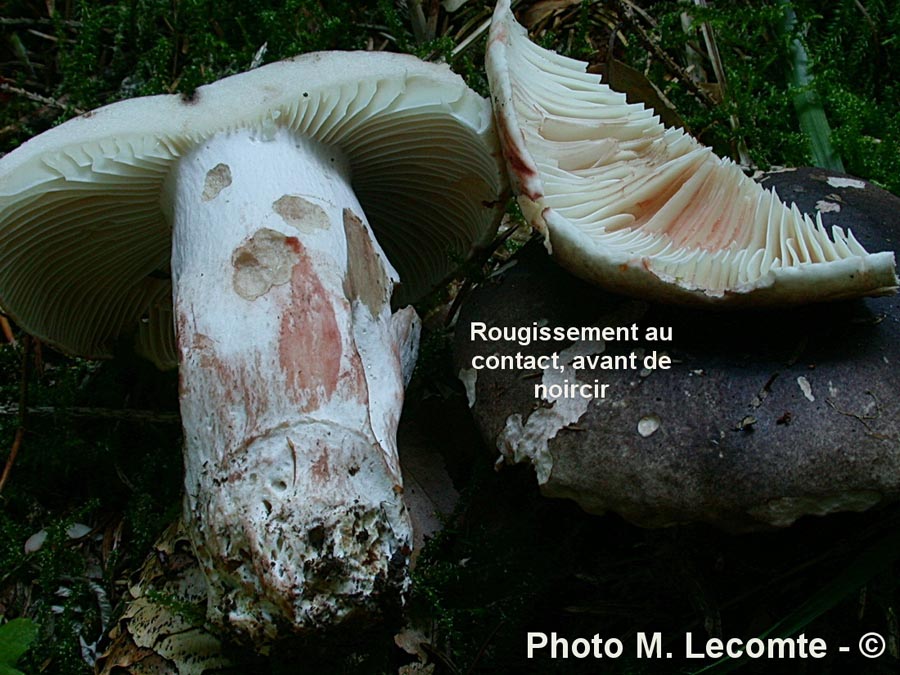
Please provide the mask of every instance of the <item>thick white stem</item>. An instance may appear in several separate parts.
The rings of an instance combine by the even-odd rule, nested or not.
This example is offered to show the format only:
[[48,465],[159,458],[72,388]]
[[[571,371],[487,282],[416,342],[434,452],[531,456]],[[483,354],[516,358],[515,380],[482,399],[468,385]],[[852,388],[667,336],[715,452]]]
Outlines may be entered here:
[[391,315],[389,300],[396,275],[375,240],[349,184],[347,166],[339,152],[272,128],[266,132],[238,131],[213,137],[182,158],[166,184],[174,228],[172,268],[185,444],[187,526],[210,585],[209,618],[256,642],[272,639],[281,632],[336,625],[348,617],[375,613],[399,599],[407,583],[406,568],[412,534],[403,501],[395,438],[404,389],[402,365],[415,352],[419,328],[412,309]]

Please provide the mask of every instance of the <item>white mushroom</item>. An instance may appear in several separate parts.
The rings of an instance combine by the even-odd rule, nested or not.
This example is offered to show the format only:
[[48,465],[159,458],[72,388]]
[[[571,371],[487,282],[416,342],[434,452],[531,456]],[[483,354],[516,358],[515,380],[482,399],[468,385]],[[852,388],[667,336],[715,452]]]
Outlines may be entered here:
[[347,617],[374,614],[398,600],[406,584],[411,532],[403,499],[395,436],[404,387],[417,347],[418,321],[412,308],[391,312],[392,289],[399,278],[378,243],[390,254],[403,282],[393,300],[401,305],[431,289],[496,228],[503,189],[489,106],[446,67],[400,55],[359,52],[314,54],[267,66],[200,88],[192,98],[161,96],[119,102],[80,117],[35,138],[0,160],[0,304],[24,329],[68,352],[95,357],[108,356],[118,336],[139,330],[139,348],[161,365],[178,361],[185,442],[185,514],[191,538],[209,581],[209,617],[246,638],[265,641],[278,633],[338,624]]
[[897,285],[893,252],[869,254],[850,233],[835,226],[829,237],[818,214],[815,221],[750,180],[732,161],[718,157],[680,129],[666,129],[652,111],[626,100],[586,71],[586,64],[538,47],[528,39],[526,30],[515,21],[508,0],[499,0],[494,14],[487,50],[487,67],[500,139],[513,185],[525,217],[543,234],[555,257],[573,273],[610,289],[635,295],[695,304],[786,304],[895,292]]

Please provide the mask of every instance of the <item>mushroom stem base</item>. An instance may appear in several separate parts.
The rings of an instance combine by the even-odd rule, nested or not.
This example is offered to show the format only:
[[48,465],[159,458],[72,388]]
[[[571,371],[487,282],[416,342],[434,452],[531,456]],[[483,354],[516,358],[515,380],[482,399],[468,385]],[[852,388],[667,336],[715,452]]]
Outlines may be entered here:
[[186,487],[185,512],[188,531],[209,583],[209,619],[234,631],[240,639],[260,644],[286,633],[339,625],[354,617],[369,620],[399,602],[408,582],[406,572],[412,537],[402,492],[395,438],[404,389],[403,364],[413,360],[418,337],[418,321],[410,309],[391,314],[390,297],[396,275],[373,236],[350,186],[345,161],[337,151],[274,129],[261,133],[243,131],[212,137],[180,160],[167,183],[174,234],[172,268],[185,448]]

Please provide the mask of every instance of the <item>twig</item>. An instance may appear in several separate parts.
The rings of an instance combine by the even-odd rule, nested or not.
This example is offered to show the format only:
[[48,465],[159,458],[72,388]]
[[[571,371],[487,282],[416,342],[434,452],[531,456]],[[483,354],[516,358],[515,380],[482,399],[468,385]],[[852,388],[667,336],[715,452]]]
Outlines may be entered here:
[[[468,48],[471,44],[482,36],[489,28],[492,20],[490,15],[476,28],[453,48],[451,52],[451,58],[456,56]],[[520,0],[513,0],[511,4],[511,9],[515,9]]]
[[4,467],[2,475],[0,475],[0,492],[1,494],[8,479],[22,443],[24,435],[24,428],[21,427],[17,428],[13,443],[8,457]]
[[18,345],[10,323],[6,316],[0,314],[0,330],[8,343],[14,347]]
[[22,96],[30,100],[49,106],[65,110],[71,109],[78,114],[83,114],[85,111],[79,108],[69,106],[55,99],[48,97],[16,87],[11,86],[5,83],[0,83],[0,91],[14,94]]
[[854,4],[861,13],[869,25],[873,35],[878,35],[878,28],[871,16],[862,3],[858,0],[854,0]]
[[69,27],[78,28],[82,26],[81,21],[47,19],[43,18],[35,19],[22,18],[0,17],[0,25],[17,26],[47,25],[51,26],[58,23]]
[[838,413],[845,416],[855,419],[861,423],[866,428],[866,434],[879,440],[894,440],[889,436],[875,431],[869,423],[869,420],[878,420],[881,412],[877,410],[880,404],[876,396],[870,391],[864,392],[873,398],[876,408],[876,414],[872,415],[863,413],[859,414],[839,408],[832,399],[828,398],[825,399],[826,404]]
[[635,20],[630,3],[622,14],[625,20],[636,33],[641,40],[663,63],[667,69],[678,77],[695,97],[699,99],[703,104],[711,108],[717,107],[716,101],[706,92],[695,83],[688,72],[683,68],[664,50],[660,47],[640,24]]
[[[163,412],[150,410],[101,408],[77,406],[67,407],[39,406],[31,406],[26,409],[28,416],[54,416],[139,423],[154,423],[173,424],[180,422],[180,414],[173,412]],[[0,405],[0,416],[12,416],[19,414],[19,405]]]
[[475,667],[483,656],[491,642],[501,627],[505,624],[506,620],[502,619],[494,628],[483,642],[467,670],[465,675],[470,675],[476,672]]
[[[58,42],[58,37],[54,36],[48,34],[34,29],[27,29],[28,33],[40,38],[50,41],[55,43]],[[66,42],[72,42],[71,40]]]
[[481,23],[477,28],[452,49],[451,53],[451,57],[455,57],[471,45],[476,40],[487,31],[491,23],[491,18],[488,18]]
[[[702,21],[701,26],[701,31],[712,67],[721,92],[722,101],[729,101],[727,77],[712,27],[708,21]],[[744,137],[740,130],[740,124],[737,115],[733,112],[728,115],[730,125],[737,136],[736,148],[740,164],[746,167],[752,166],[752,161]],[[706,0],[694,0],[695,5],[704,9],[709,7]]]
[[13,466],[22,444],[25,432],[29,374],[28,366],[31,353],[32,338],[26,334],[22,342],[22,358],[20,372],[19,404],[17,413],[18,419],[18,425],[13,443],[2,473],[0,477],[0,493],[2,493],[11,473]]
[[643,9],[629,0],[620,0],[621,4],[627,5],[628,9],[641,15],[648,24],[655,28],[658,25],[654,18]]

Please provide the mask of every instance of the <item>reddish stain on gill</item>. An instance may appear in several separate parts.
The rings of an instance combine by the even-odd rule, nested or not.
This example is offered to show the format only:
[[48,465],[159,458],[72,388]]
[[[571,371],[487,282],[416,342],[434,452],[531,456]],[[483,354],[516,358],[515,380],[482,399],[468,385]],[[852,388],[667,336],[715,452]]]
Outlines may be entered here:
[[[530,159],[524,153],[522,142],[515,138],[507,122],[501,120],[498,125],[502,140],[501,144],[504,149],[504,155],[511,170],[519,179],[523,183],[537,176],[537,172]],[[524,186],[520,187],[526,196],[534,202],[543,195],[529,193]]]
[[505,45],[509,44],[506,27],[503,24],[499,23],[493,29],[489,38],[489,45],[490,45],[496,42]]
[[291,284],[291,303],[286,309],[281,319],[279,337],[279,364],[286,376],[288,391],[304,412],[315,409],[331,398],[338,384],[340,372],[342,351],[342,339],[330,298],[301,243],[295,238],[287,238],[285,242],[298,253],[298,262],[292,267]]

